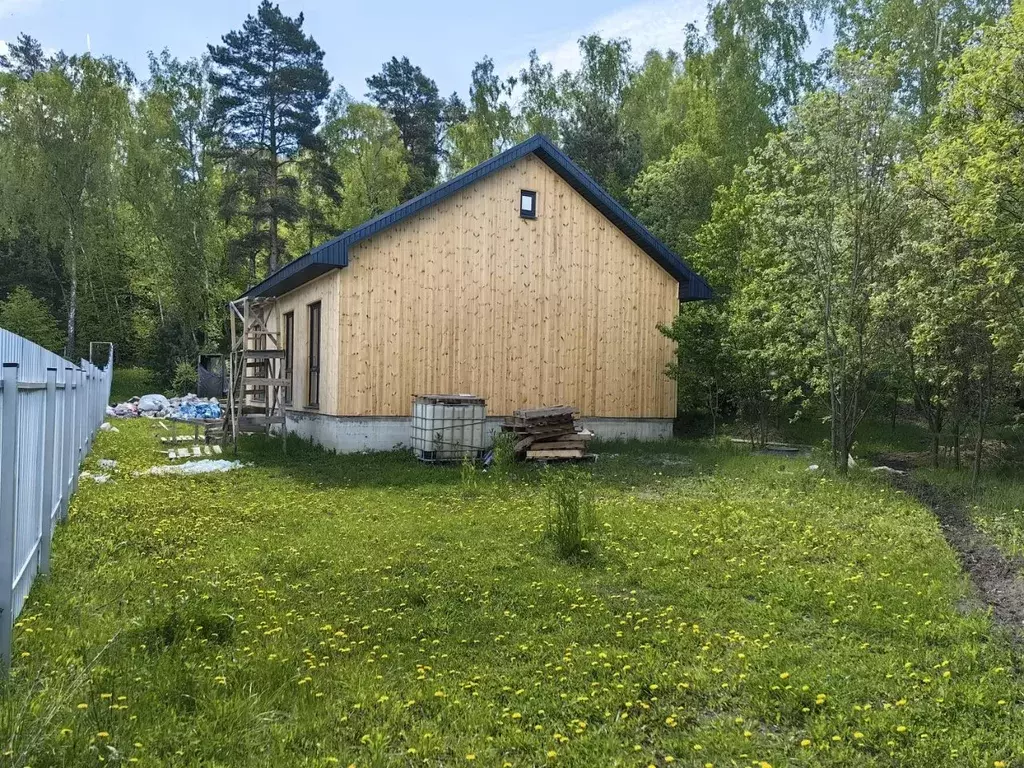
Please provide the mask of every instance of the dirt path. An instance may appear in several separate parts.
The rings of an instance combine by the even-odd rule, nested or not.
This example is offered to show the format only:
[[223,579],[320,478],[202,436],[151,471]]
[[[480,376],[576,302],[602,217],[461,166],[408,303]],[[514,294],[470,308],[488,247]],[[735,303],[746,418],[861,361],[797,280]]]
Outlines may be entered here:
[[918,499],[932,510],[938,519],[945,538],[960,558],[963,568],[970,576],[985,604],[991,607],[995,621],[1010,630],[1019,644],[1024,643],[1024,558],[1007,558],[971,520],[963,504],[941,489],[916,479],[910,474],[893,475],[892,480],[896,486]]

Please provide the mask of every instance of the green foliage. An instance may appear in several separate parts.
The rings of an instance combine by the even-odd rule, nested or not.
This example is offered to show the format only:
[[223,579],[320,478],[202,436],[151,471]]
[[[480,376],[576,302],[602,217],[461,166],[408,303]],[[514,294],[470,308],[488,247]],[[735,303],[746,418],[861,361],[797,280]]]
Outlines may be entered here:
[[271,0],[262,0],[255,15],[248,15],[241,29],[224,34],[222,44],[207,46],[213,66],[208,78],[215,93],[210,109],[210,122],[218,132],[219,150],[228,171],[221,202],[223,212],[245,222],[234,242],[235,251],[250,254],[250,280],[257,276],[256,253],[266,254],[266,272],[276,271],[287,248],[281,225],[295,224],[303,214],[296,183],[282,171],[303,150],[320,153],[324,150],[315,133],[320,120],[318,111],[329,95],[330,77],[323,65],[324,53],[312,37],[303,32],[304,16],[288,17]]
[[55,318],[44,302],[34,296],[26,287],[16,287],[4,300],[0,300],[0,327],[25,338],[57,354],[61,354],[63,350],[64,340]]
[[517,105],[524,125],[524,133],[528,135],[541,134],[556,142],[559,138],[559,119],[562,107],[562,99],[555,76],[553,66],[550,62],[541,62],[535,49],[530,51],[528,64],[519,74],[517,85],[522,92]]
[[625,39],[603,39],[597,35],[588,35],[580,39],[579,44],[582,60],[580,68],[576,73],[563,73],[558,80],[565,106],[560,128],[563,146],[567,154],[614,196],[623,199],[628,188],[642,167],[642,148],[639,136],[627,130],[622,114],[622,107],[634,69],[630,57],[631,44]]
[[896,89],[902,102],[919,115],[921,128],[926,129],[939,106],[944,66],[959,55],[981,27],[994,21],[1009,9],[1010,3],[1005,0],[886,0],[869,3],[858,0],[842,0],[835,4],[835,27],[838,44],[851,50],[887,60],[894,65],[898,78]]
[[129,74],[116,62],[87,55],[64,57],[26,79],[0,74],[0,232],[29,235],[39,241],[43,254],[54,254],[60,266],[66,324],[66,342],[73,355],[83,352],[78,343],[79,309],[87,310],[82,319],[91,325],[89,337],[113,340],[128,350],[131,346],[129,316],[130,298],[128,266],[117,214],[122,170],[122,154],[131,120],[127,90]]
[[594,555],[598,522],[597,518],[594,486],[590,473],[575,466],[565,467],[544,467],[542,474],[542,485],[545,501],[545,534],[560,558],[572,562],[582,561]]
[[355,103],[349,105],[345,113],[324,127],[323,136],[346,193],[337,215],[337,229],[344,230],[353,227],[399,204],[410,179],[408,156],[397,127],[384,111],[367,104]]
[[516,437],[512,432],[499,432],[494,438],[492,449],[492,461],[490,465],[490,471],[494,477],[503,480],[508,478],[515,466],[516,459],[515,450]]
[[[798,380],[828,403],[831,420],[833,461],[843,472],[856,430],[870,402],[868,387],[885,341],[874,295],[898,246],[907,207],[895,179],[897,159],[906,153],[907,118],[894,101],[890,69],[869,62],[840,61],[841,88],[819,92],[804,100],[783,132],[771,138],[764,151],[755,156],[745,172],[740,197],[734,199],[743,225],[740,275],[750,279],[736,286],[729,298],[729,327],[734,357],[761,389],[783,395]],[[721,208],[721,215],[727,222],[735,213]],[[727,223],[722,229],[727,234],[735,228]]]
[[183,395],[197,392],[197,387],[198,375],[196,363],[183,360],[176,364],[173,380],[171,384],[174,395]]
[[410,176],[402,197],[410,198],[434,186],[438,178],[441,136],[445,128],[445,100],[440,97],[436,83],[425,75],[419,67],[413,65],[404,55],[401,59],[394,57],[384,63],[381,73],[367,78],[368,97],[390,116],[396,125],[409,158]]
[[139,397],[159,391],[159,387],[156,375],[151,369],[140,367],[116,367],[114,371],[110,399],[111,403],[122,403],[133,397]]
[[679,144],[672,150],[669,158],[649,164],[636,180],[628,195],[633,212],[645,223],[647,227],[682,257],[688,258],[696,248],[696,234],[711,217],[713,196],[724,175],[720,163],[692,145]]
[[524,138],[519,122],[509,102],[515,82],[514,78],[501,78],[495,71],[493,59],[486,57],[474,66],[471,77],[469,108],[464,121],[452,126],[449,132],[449,139],[452,145],[451,158],[452,169],[456,172],[466,170],[486,160]]

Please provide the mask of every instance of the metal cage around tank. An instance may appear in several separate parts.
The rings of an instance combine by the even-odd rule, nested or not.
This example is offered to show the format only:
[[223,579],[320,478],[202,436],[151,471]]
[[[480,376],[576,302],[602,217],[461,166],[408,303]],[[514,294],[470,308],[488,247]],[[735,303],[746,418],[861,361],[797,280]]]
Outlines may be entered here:
[[486,427],[486,402],[484,398],[469,394],[441,394],[437,395],[419,395],[414,397],[412,412],[412,447],[417,458],[425,462],[452,462],[467,459],[475,460],[483,457],[486,449],[487,432]]

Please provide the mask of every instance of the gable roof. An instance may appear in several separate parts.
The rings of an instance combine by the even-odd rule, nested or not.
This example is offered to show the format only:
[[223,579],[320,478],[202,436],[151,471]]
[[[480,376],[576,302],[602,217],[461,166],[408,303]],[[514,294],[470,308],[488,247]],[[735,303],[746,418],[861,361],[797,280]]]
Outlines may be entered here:
[[466,187],[532,153],[546,164],[596,208],[679,282],[679,297],[681,301],[711,299],[711,287],[679,257],[652,234],[566,155],[544,136],[538,134],[442,184],[324,243],[282,267],[242,295],[247,298],[281,295],[333,269],[348,266],[349,247],[455,194]]

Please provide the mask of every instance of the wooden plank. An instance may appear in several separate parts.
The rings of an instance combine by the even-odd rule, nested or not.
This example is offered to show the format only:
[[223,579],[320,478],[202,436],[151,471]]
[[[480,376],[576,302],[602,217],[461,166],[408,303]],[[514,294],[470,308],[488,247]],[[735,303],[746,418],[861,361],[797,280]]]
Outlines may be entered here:
[[583,458],[585,452],[581,449],[573,450],[529,450],[526,454],[526,459],[547,459],[570,458]]
[[284,359],[286,355],[286,351],[282,349],[269,349],[263,350],[247,349],[244,356],[249,360],[278,359]]
[[525,420],[542,419],[557,417],[571,417],[576,413],[576,409],[571,406],[555,406],[551,407],[530,409],[518,409],[513,412],[514,417]]
[[247,377],[245,381],[247,389],[250,387],[285,387],[289,386],[289,379],[283,378],[253,377]]
[[530,446],[532,451],[565,450],[583,450],[587,447],[585,441],[579,440],[566,440],[562,441],[540,442],[535,442]]

